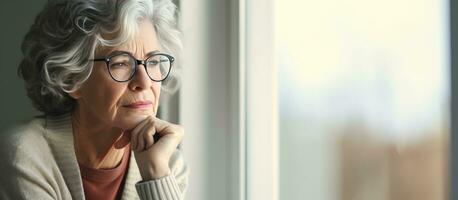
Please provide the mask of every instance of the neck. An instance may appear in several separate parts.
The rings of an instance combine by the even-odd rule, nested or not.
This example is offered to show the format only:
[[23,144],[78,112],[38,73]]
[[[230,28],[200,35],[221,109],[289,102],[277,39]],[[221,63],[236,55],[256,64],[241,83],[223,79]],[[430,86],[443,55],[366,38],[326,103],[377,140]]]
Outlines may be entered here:
[[121,138],[123,131],[105,124],[92,115],[86,113],[76,108],[72,118],[74,143],[76,156],[79,163],[87,167],[98,169],[110,169],[116,167],[122,159],[125,147],[119,149],[114,147],[114,144]]

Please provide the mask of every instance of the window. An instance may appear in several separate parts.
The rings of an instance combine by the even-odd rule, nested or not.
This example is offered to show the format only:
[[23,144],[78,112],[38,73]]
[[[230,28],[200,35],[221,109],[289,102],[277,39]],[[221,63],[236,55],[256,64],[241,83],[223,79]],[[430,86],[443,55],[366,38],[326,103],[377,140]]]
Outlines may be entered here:
[[348,1],[333,0],[315,1],[272,0],[247,0],[231,1],[181,1],[182,23],[185,39],[185,66],[183,70],[183,85],[179,99],[179,118],[188,132],[184,143],[185,155],[192,168],[188,198],[193,199],[287,200],[304,199],[335,200],[358,199],[446,199],[448,195],[448,163],[450,83],[448,1],[425,0],[413,2],[405,1],[356,0]]
[[274,0],[265,1],[247,0],[247,66],[247,98],[247,199],[317,199],[324,200],[343,199],[446,199],[448,195],[449,101],[450,97],[448,19],[448,2],[427,0],[418,2],[366,0],[341,1],[337,0],[313,1]]

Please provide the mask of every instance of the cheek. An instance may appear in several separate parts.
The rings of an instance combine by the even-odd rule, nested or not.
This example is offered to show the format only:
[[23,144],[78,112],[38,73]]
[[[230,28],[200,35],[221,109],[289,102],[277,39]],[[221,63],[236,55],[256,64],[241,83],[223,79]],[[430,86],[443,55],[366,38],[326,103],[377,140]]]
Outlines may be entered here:
[[110,124],[111,126],[126,130],[134,129],[136,125],[151,115],[156,115],[161,91],[161,83],[153,82],[149,91],[143,91],[142,93],[147,94],[145,97],[154,102],[151,110],[138,112],[134,112],[122,107],[123,97],[125,101],[133,93],[129,93],[128,84],[118,83],[112,80],[111,77],[100,68],[93,71],[93,73],[84,86],[84,104],[92,111],[92,115],[97,116],[103,123]]
[[157,114],[157,110],[158,108],[159,102],[161,91],[161,83],[159,82],[155,82],[157,83],[153,83],[152,90],[155,97],[154,102],[155,102],[154,113]]
[[119,128],[125,129],[126,124],[122,122],[125,115],[125,113],[123,113],[122,102],[121,100],[127,89],[124,85],[125,84],[111,83],[113,84],[106,87],[105,87],[103,91],[99,92],[104,95],[101,99],[101,103],[100,107],[104,109],[104,110],[100,112],[104,112],[106,117],[111,120],[112,125]]
[[[121,86],[116,87],[114,86],[109,86],[105,88],[104,87],[104,91],[100,92],[104,94],[103,96],[105,107],[105,106],[113,117],[116,111],[121,105],[120,99],[121,99],[126,90],[126,88]],[[114,83],[117,85],[120,85],[118,84]]]
[[85,85],[84,92],[84,96],[85,104],[90,107],[94,112],[94,114],[102,118],[103,121],[113,121],[116,115],[119,100],[124,92],[126,88],[123,84],[119,84],[113,81],[109,76],[105,76],[104,72],[100,70],[94,70],[90,77]]

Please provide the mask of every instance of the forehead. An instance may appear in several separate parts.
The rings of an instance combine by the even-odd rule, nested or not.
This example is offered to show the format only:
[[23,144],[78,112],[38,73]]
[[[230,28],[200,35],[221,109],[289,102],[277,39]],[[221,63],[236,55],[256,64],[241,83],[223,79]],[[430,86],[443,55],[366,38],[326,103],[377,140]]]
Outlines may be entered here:
[[[99,46],[96,50],[95,55],[104,56],[108,55],[116,51],[122,51],[129,52],[133,55],[138,57],[142,57],[146,56],[149,52],[156,51],[160,51],[160,45],[157,38],[155,29],[150,21],[146,20],[143,20],[138,23],[138,28],[136,34],[129,40],[123,44],[116,46]],[[108,34],[102,36],[105,38],[110,39],[115,39],[119,35],[116,33]]]

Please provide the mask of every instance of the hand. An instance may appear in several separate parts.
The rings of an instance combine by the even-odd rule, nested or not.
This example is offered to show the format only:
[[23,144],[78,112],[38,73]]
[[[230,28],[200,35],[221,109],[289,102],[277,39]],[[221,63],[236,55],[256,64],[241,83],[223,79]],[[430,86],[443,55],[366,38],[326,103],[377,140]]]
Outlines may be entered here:
[[[134,128],[130,133],[130,137],[131,147],[134,152],[137,164],[143,180],[150,180],[160,178],[168,175],[171,173],[168,165],[170,158],[176,149],[179,143],[181,142],[184,135],[184,130],[181,126],[159,119],[154,116],[149,116]],[[158,137],[157,141],[154,140],[153,136]]]

